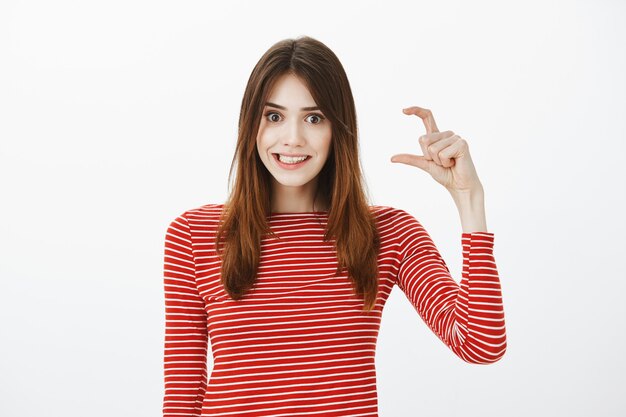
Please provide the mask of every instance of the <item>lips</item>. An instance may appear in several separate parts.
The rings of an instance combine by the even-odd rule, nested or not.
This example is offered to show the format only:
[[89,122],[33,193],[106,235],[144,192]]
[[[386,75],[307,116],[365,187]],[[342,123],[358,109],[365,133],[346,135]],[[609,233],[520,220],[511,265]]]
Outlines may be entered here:
[[276,164],[283,169],[288,170],[297,170],[306,165],[309,159],[311,159],[311,156],[305,155],[307,157],[298,162],[293,163],[283,162],[280,159],[279,154],[272,154]]
[[273,156],[274,154],[277,158],[280,155],[292,157],[300,157],[305,156],[310,157],[310,155],[302,154],[293,154],[277,153],[273,153]]

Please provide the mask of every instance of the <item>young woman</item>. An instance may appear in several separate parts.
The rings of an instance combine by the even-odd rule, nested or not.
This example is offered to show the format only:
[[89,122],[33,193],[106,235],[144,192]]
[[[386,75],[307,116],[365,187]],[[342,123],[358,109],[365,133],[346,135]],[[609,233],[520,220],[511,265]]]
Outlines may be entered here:
[[[405,114],[422,117],[428,133],[419,139],[423,155],[395,155],[391,160],[423,169],[450,192],[462,218],[463,273],[458,285],[426,230],[410,213],[398,208],[367,204],[360,165],[355,107],[346,73],[333,51],[309,36],[277,42],[265,53],[252,71],[242,102],[235,156],[237,171],[235,183],[225,204],[210,203],[185,211],[170,223],[165,239],[164,274],[165,297],[164,416],[377,416],[375,349],[383,307],[394,285],[400,288],[435,335],[461,360],[479,365],[496,362],[505,354],[506,340],[501,289],[493,252],[494,235],[486,230],[483,189],[473,165],[466,141],[450,131],[439,132],[430,111],[417,107],[404,108]],[[212,348],[213,368],[209,379],[206,364],[209,340]]]

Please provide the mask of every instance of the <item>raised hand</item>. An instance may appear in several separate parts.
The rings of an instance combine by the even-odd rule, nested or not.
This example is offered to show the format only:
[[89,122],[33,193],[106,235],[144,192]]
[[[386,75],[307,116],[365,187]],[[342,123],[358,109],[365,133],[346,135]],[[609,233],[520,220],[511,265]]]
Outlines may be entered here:
[[475,167],[471,158],[467,141],[452,131],[439,132],[431,111],[417,106],[412,106],[402,110],[406,115],[416,115],[421,118],[426,128],[426,134],[419,137],[418,141],[420,145],[423,155],[403,154],[392,155],[391,162],[398,162],[417,167],[429,173],[434,179],[445,187],[453,195],[467,192],[482,191],[482,185],[477,175]]

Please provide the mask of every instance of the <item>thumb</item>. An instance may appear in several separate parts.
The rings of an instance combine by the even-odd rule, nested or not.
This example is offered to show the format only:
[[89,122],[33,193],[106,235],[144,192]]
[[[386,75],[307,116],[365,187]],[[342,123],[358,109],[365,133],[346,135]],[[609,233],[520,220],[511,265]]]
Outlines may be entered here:
[[409,154],[398,154],[391,157],[391,162],[398,163],[402,163],[413,166],[417,167],[429,173],[429,165],[434,162],[428,160],[423,156],[413,155]]

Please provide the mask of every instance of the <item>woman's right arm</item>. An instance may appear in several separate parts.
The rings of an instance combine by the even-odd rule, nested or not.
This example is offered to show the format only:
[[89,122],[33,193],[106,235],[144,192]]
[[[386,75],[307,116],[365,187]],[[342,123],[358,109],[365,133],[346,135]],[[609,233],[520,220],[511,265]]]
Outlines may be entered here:
[[162,412],[164,417],[184,417],[200,416],[207,382],[207,369],[206,365],[208,336],[207,331],[207,318],[203,300],[200,296],[196,284],[195,264],[192,247],[190,227],[184,212],[170,223],[165,236],[164,259],[165,330],[164,349],[164,379],[165,387]]

